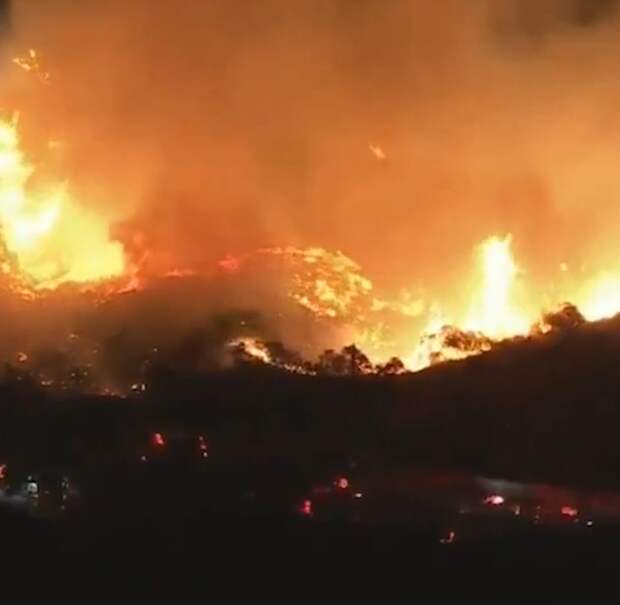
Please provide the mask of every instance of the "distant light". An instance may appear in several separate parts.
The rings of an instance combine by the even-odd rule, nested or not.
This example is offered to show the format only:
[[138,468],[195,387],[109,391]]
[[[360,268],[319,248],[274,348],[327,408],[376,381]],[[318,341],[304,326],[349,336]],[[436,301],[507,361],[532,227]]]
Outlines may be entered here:
[[347,478],[343,477],[342,477],[337,480],[336,484],[338,488],[343,489],[347,489],[349,486],[349,482]]
[[586,524],[589,527],[593,526],[593,522],[592,520],[588,520]]
[[0,467],[0,479],[4,479],[6,476],[6,471],[7,465],[5,464],[1,464]]
[[491,495],[484,499],[484,503],[496,506],[502,505],[505,501],[505,499],[500,495]]
[[143,455],[140,457],[140,461],[144,463],[145,462],[147,462],[147,457],[144,455]]
[[454,531],[450,531],[447,537],[445,538],[440,539],[440,543],[443,544],[451,544],[455,541],[456,537],[456,533]]
[[577,517],[579,511],[575,508],[570,506],[562,506],[561,509],[561,514],[565,516],[573,518]]
[[311,516],[312,514],[312,501],[308,499],[307,499],[303,501],[300,511],[303,514],[307,516]]
[[359,492],[356,492],[354,495],[355,498],[360,499],[363,497],[363,493]]
[[153,436],[153,441],[154,445],[161,447],[164,447],[166,444],[165,440],[162,434],[158,432],[155,432]]

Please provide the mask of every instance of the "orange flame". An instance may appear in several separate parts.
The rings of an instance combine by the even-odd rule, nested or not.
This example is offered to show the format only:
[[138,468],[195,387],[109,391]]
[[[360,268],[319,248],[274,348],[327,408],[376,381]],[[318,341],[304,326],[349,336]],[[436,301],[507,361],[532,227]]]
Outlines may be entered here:
[[107,221],[103,217],[80,206],[72,199],[65,183],[54,183],[35,187],[32,181],[36,168],[29,162],[21,148],[16,116],[12,120],[0,119],[0,222],[3,240],[8,252],[15,260],[17,267],[35,289],[52,288],[67,282],[88,282],[117,276],[123,273],[125,266],[122,244],[110,240]]

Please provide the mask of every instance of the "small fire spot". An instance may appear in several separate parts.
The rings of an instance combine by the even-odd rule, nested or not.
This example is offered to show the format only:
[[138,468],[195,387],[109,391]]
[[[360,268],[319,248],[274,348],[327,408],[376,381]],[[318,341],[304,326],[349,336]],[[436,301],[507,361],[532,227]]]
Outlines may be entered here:
[[340,477],[336,482],[336,486],[340,489],[346,490],[349,486],[349,482],[347,478],[343,477]]
[[313,514],[312,507],[312,501],[308,499],[304,500],[300,508],[301,515],[302,514],[306,516],[310,516]]

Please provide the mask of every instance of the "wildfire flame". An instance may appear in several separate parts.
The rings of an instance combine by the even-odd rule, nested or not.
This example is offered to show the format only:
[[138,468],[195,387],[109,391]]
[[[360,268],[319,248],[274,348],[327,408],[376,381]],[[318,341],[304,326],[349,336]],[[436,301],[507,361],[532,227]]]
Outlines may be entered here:
[[[290,298],[318,319],[350,325],[353,340],[379,364],[394,355],[394,340],[388,337],[390,327],[380,314],[387,312],[409,322],[415,322],[428,311],[426,326],[417,334],[418,343],[411,352],[402,354],[407,369],[415,371],[446,361],[462,359],[489,351],[500,341],[518,336],[541,335],[561,326],[576,326],[582,321],[591,321],[611,316],[620,311],[620,278],[614,278],[613,274],[601,274],[580,290],[564,295],[566,299],[580,301],[577,306],[559,300],[549,309],[535,301],[550,300],[547,293],[529,291],[520,279],[523,274],[515,260],[512,249],[512,235],[491,236],[476,247],[476,269],[469,284],[464,284],[462,299],[452,303],[453,315],[446,314],[438,300],[430,304],[404,290],[396,299],[378,296],[370,279],[365,276],[357,263],[340,252],[332,252],[316,247],[307,249],[288,247],[261,249],[251,256],[271,255],[284,259],[292,269],[289,292]],[[221,269],[233,273],[240,271],[246,258],[229,257],[218,263]],[[267,350],[251,343],[245,351],[255,359],[274,365]],[[567,274],[569,266],[562,264],[559,271]],[[582,315],[577,307],[584,309]]]
[[[601,272],[574,285],[572,291],[562,292],[560,317],[548,308],[548,301],[557,299],[547,293],[528,290],[512,250],[511,234],[490,236],[478,246],[476,273],[470,283],[458,284],[463,295],[449,306],[450,314],[439,301],[429,302],[404,290],[396,297],[377,293],[374,285],[355,261],[339,251],[334,252],[319,247],[301,248],[290,246],[264,248],[244,257],[229,256],[218,263],[219,270],[238,273],[248,257],[272,257],[284,259],[290,272],[289,298],[321,321],[339,322],[350,327],[356,343],[372,354],[378,350],[386,360],[392,356],[395,339],[389,336],[390,324],[383,316],[391,314],[416,325],[426,316],[426,327],[416,333],[419,344],[404,359],[408,369],[418,370],[443,361],[461,359],[489,351],[497,341],[519,335],[543,334],[560,325],[578,325],[580,321],[592,321],[610,317],[620,312],[620,273]],[[0,116],[0,271],[9,282],[12,289],[25,297],[67,283],[90,284],[104,282],[104,295],[133,291],[144,287],[141,271],[150,257],[149,250],[142,250],[138,260],[128,263],[123,245],[110,237],[108,219],[102,214],[89,209],[73,200],[66,182],[44,180],[22,144],[17,113],[9,118]],[[295,371],[308,372],[302,366],[278,361],[267,346],[256,338],[245,338],[229,343],[257,361]],[[30,49],[26,55],[14,58],[12,62],[47,85],[51,76],[42,66],[36,50]],[[172,268],[159,272],[164,277],[181,278],[200,274],[190,268]],[[386,154],[379,145],[369,144],[369,150],[379,160],[386,160]],[[558,268],[566,280],[573,278],[568,263],[561,263]]]
[[615,276],[604,272],[592,281],[586,291],[583,301],[579,307],[586,319],[590,321],[594,321],[611,317],[620,312],[620,276]]
[[107,221],[100,215],[87,210],[72,199],[65,183],[35,184],[35,168],[28,160],[22,148],[18,128],[18,119],[15,115],[12,119],[0,119],[0,223],[5,246],[18,268],[35,289],[52,288],[67,282],[89,282],[122,275],[125,265],[122,244],[110,240]]
[[285,257],[294,266],[290,296],[294,301],[314,313],[317,317],[359,319],[363,317],[363,305],[359,303],[371,293],[373,286],[371,281],[362,274],[359,265],[340,252],[331,252],[319,247],[303,249],[292,247],[262,249],[259,253]]
[[511,236],[509,235],[503,239],[495,236],[483,242],[479,249],[482,271],[482,278],[479,292],[473,308],[464,326],[467,331],[480,332],[494,338],[510,336],[521,333],[526,333],[531,323],[514,307],[511,297],[518,270],[511,251]]

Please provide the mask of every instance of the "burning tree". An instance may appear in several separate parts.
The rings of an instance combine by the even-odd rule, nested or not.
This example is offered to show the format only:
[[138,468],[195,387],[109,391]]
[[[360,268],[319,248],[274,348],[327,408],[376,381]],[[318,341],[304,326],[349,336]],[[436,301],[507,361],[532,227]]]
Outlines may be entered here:
[[543,315],[542,319],[534,328],[534,333],[546,333],[554,331],[563,331],[569,329],[575,328],[586,323],[586,319],[575,305],[571,303],[565,302],[558,307],[555,311],[548,312]]
[[493,347],[494,341],[482,333],[462,330],[453,326],[443,326],[438,332],[424,335],[416,352],[415,368],[419,369],[447,361],[462,359],[488,351]]

